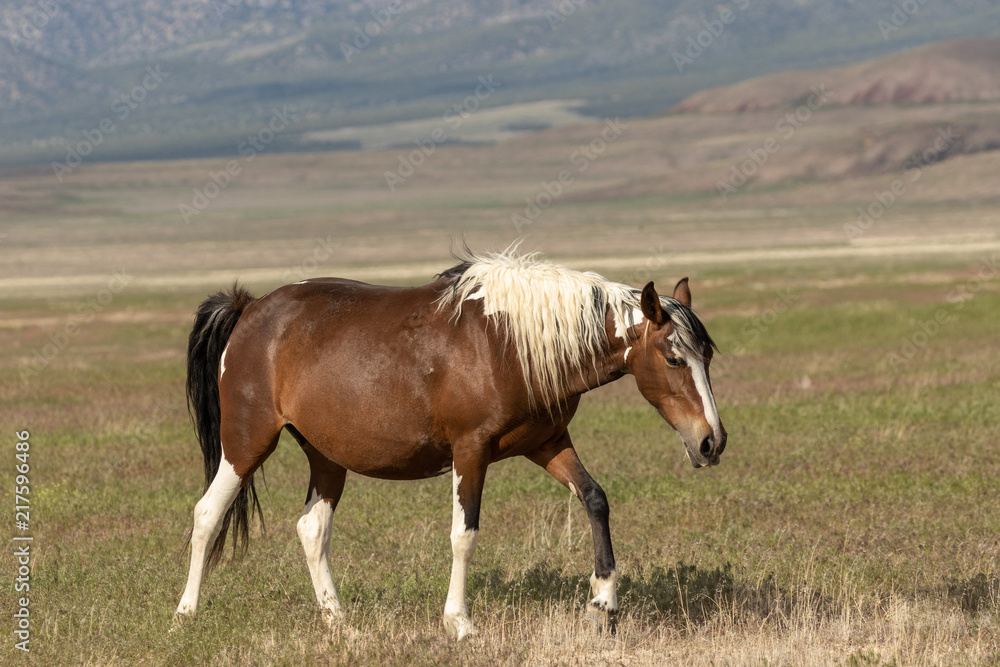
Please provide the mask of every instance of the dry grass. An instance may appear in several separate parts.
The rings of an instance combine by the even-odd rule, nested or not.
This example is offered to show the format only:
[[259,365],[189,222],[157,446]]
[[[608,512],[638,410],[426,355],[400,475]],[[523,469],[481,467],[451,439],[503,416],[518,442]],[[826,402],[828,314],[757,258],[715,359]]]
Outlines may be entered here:
[[[724,204],[687,183],[713,183],[711,174],[774,120],[750,116],[738,119],[668,118],[639,121],[529,229],[528,245],[634,284],[691,276],[695,304],[725,354],[712,373],[731,444],[720,467],[698,474],[684,460],[674,436],[625,379],[586,397],[572,428],[582,459],[610,495],[622,608],[618,635],[597,634],[581,615],[593,559],[584,512],[544,472],[524,460],[492,467],[486,484],[481,542],[470,578],[470,602],[481,636],[458,645],[446,639],[440,623],[450,563],[448,478],[401,484],[351,477],[334,526],[334,575],[347,611],[346,629],[331,636],[322,626],[294,527],[308,480],[305,458],[287,437],[266,465],[265,513],[270,531],[256,537],[247,558],[217,569],[206,581],[201,614],[177,633],[167,633],[187,572],[182,540],[201,489],[200,457],[183,406],[183,354],[192,311],[206,292],[244,271],[259,294],[295,271],[414,283],[449,265],[447,238],[465,233],[476,248],[504,246],[516,235],[509,219],[599,126],[565,127],[491,148],[442,148],[405,188],[390,196],[380,175],[395,163],[395,152],[262,157],[189,227],[175,207],[219,165],[206,161],[87,166],[60,187],[45,170],[4,172],[0,197],[15,212],[0,241],[0,433],[32,432],[32,521],[36,544],[32,654],[14,656],[10,643],[0,649],[4,659],[36,664],[407,664],[976,665],[1000,662],[998,447],[1000,365],[995,348],[1000,279],[986,280],[959,310],[947,295],[972,281],[997,244],[995,154],[958,157],[929,168],[916,189],[852,247],[841,228],[882,184],[878,177],[751,188]],[[21,373],[121,265],[136,276],[34,376]],[[889,360],[940,307],[956,315],[900,367]],[[12,466],[3,464],[0,481],[12,502]],[[852,120],[887,122],[886,110],[870,110]],[[311,267],[305,263],[329,236],[328,254]],[[0,613],[10,619],[15,599],[0,595]],[[678,173],[662,190],[648,175]],[[794,296],[787,312],[773,310],[781,294]],[[14,565],[9,549],[0,558],[4,572]],[[614,189],[640,185],[641,197]]]
[[582,457],[611,499],[622,609],[616,636],[597,633],[581,612],[592,555],[584,512],[540,470],[522,460],[491,468],[484,501],[483,536],[471,576],[471,606],[481,636],[458,645],[447,639],[439,623],[449,564],[447,479],[404,484],[352,477],[334,523],[334,575],[347,611],[345,629],[331,635],[320,622],[293,527],[306,480],[305,459],[288,439],[268,461],[264,505],[270,531],[256,537],[248,557],[210,574],[200,615],[176,634],[167,632],[186,569],[179,546],[199,490],[200,463],[182,407],[182,352],[188,323],[181,314],[200,294],[125,293],[38,376],[22,383],[17,375],[24,358],[73,307],[73,299],[46,304],[6,301],[3,310],[18,325],[0,329],[3,430],[31,428],[37,474],[33,479],[38,551],[33,580],[38,592],[31,661],[38,664],[445,664],[936,665],[993,664],[1000,656],[997,512],[997,358],[989,345],[1000,284],[985,287],[962,311],[963,324],[933,339],[911,366],[892,373],[883,361],[914,322],[925,319],[952,286],[967,281],[976,267],[947,261],[937,264],[782,267],[753,270],[754,283],[726,269],[695,278],[695,298],[724,351],[745,340],[743,326],[761,312],[792,270],[799,301],[715,379],[722,413],[733,438],[723,465],[703,475],[691,472],[668,430],[625,380],[588,396],[573,426]]

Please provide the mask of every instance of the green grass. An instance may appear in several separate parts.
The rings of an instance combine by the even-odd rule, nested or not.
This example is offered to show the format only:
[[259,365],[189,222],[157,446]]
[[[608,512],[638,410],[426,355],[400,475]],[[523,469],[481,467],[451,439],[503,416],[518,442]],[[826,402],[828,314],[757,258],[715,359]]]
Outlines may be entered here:
[[[786,664],[839,661],[843,664],[978,664],[997,659],[1000,639],[996,526],[1000,525],[999,366],[994,347],[1000,284],[987,284],[909,365],[893,370],[884,361],[974,268],[974,262],[939,266],[941,283],[914,287],[917,264],[777,267],[751,272],[713,269],[711,288],[695,288],[695,300],[724,353],[742,340],[745,323],[769,306],[772,291],[795,274],[799,299],[714,380],[730,443],[720,467],[696,472],[684,461],[679,441],[625,379],[586,396],[571,430],[584,463],[609,494],[622,612],[618,637],[591,635],[579,622],[593,560],[588,524],[580,506],[539,468],[522,459],[491,467],[484,495],[482,537],[470,577],[470,607],[486,639],[454,644],[439,625],[449,576],[450,478],[400,484],[350,476],[332,531],[333,572],[352,633],[327,634],[321,623],[295,530],[308,476],[306,459],[287,435],[265,466],[266,482],[260,485],[268,532],[256,535],[247,556],[208,575],[198,616],[173,633],[168,630],[187,573],[183,539],[201,489],[201,459],[183,408],[183,349],[197,293],[126,293],[112,308],[138,317],[94,320],[40,375],[22,383],[18,372],[26,350],[43,343],[51,323],[1,330],[0,381],[9,462],[0,468],[0,482],[12,502],[13,430],[31,430],[33,567],[31,654],[16,656],[9,639],[0,652],[21,664],[498,664],[600,662],[620,655],[642,664],[668,659],[700,665],[714,658]],[[9,317],[67,317],[76,301],[69,299],[35,305],[17,299],[0,305]],[[832,278],[862,279],[864,288],[829,285]],[[9,620],[15,596],[9,588],[0,609]],[[1,558],[11,572],[10,550]]]

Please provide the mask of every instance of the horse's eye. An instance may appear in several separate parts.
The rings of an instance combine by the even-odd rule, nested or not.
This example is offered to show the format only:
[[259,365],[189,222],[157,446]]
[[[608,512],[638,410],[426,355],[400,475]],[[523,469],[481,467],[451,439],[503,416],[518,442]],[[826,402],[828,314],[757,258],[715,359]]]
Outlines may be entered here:
[[669,366],[676,368],[681,366],[682,364],[681,360],[675,357],[666,356],[665,358]]

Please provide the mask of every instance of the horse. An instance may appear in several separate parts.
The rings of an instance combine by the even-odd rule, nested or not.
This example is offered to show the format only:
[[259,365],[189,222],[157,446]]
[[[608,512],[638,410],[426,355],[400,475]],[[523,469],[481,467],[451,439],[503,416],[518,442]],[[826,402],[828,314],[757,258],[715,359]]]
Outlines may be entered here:
[[234,553],[247,548],[251,517],[263,519],[253,475],[275,449],[282,429],[288,430],[309,459],[310,479],[303,511],[296,524],[323,619],[333,628],[344,618],[329,565],[332,517],[342,493],[347,471],[388,480],[416,480],[452,473],[451,577],[443,615],[445,630],[457,640],[476,633],[466,602],[467,573],[478,541],[481,497],[489,464],[521,455],[543,468],[582,502],[591,526],[595,561],[586,613],[613,620],[618,613],[617,570],[611,541],[607,495],[582,465],[567,429],[584,392],[631,374],[639,391],[680,436],[688,459],[695,468],[718,465],[728,438],[715,403],[709,371],[715,344],[692,309],[688,278],[678,281],[671,297],[658,294],[651,281],[642,290],[547,262],[536,253],[502,252],[458,255],[459,264],[440,273],[432,283],[415,287],[378,286],[339,278],[317,278],[285,285],[258,299],[238,284],[207,298],[197,310],[187,352],[187,398],[204,458],[205,492],[194,508],[188,580],[174,618],[177,623],[196,613],[204,571],[220,560],[231,527]]

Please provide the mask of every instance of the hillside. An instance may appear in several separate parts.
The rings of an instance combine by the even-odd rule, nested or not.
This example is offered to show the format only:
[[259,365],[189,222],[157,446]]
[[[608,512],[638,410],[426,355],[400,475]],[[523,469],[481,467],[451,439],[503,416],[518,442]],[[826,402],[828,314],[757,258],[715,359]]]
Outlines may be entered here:
[[801,103],[813,87],[823,86],[827,92],[829,105],[925,104],[961,101],[990,101],[1000,99],[1000,39],[974,39],[931,44],[851,66],[818,70],[786,72],[755,78],[732,85],[701,91],[691,96],[672,108],[672,112],[731,113],[790,106]]
[[[901,180],[905,189],[892,212],[880,221],[877,232],[913,233],[912,218],[933,218],[934,234],[995,233],[997,204],[1000,200],[1000,101],[912,106],[829,107],[818,110],[792,132],[790,126],[775,127],[789,112],[770,110],[723,115],[691,113],[623,120],[621,134],[608,134],[606,122],[568,124],[491,145],[442,145],[401,182],[388,183],[385,173],[399,173],[400,160],[411,151],[405,148],[262,155],[251,163],[242,159],[238,176],[205,209],[186,218],[180,206],[196,207],[196,192],[207,192],[230,158],[83,165],[57,183],[48,165],[0,169],[0,210],[12,218],[4,248],[11,249],[12,239],[29,233],[40,219],[62,220],[67,207],[106,217],[113,226],[104,237],[113,245],[129,242],[138,221],[158,229],[164,241],[192,243],[189,270],[198,272],[203,251],[236,269],[248,259],[227,249],[228,235],[250,228],[281,239],[289,214],[304,222],[306,239],[325,239],[333,227],[344,225],[337,242],[347,254],[333,261],[347,261],[353,252],[364,262],[418,262],[417,248],[433,248],[447,257],[446,238],[479,229],[489,247],[503,247],[521,233],[529,233],[540,245],[570,255],[583,253],[579,245],[595,243],[590,230],[595,224],[607,228],[599,244],[608,253],[634,253],[634,241],[615,236],[618,222],[649,231],[650,239],[706,249],[699,240],[705,226],[719,227],[752,214],[761,220],[753,246],[843,242],[843,225]],[[7,259],[28,275],[56,275],[80,263],[112,265],[102,249],[52,251],[39,258],[16,252]],[[773,226],[816,218],[815,207],[824,207],[828,225],[776,238]],[[275,256],[276,265],[295,266],[314,241]],[[353,237],[367,234],[372,223],[386,230],[386,242],[373,247]],[[59,237],[70,248],[85,225],[67,222]],[[582,150],[603,135],[611,138],[603,152],[586,159]],[[150,246],[135,253],[148,265],[157,251]],[[560,188],[557,181],[565,169],[572,181]],[[956,218],[956,202],[970,207]]]
[[[925,5],[898,30],[884,37],[877,24],[892,16],[894,0],[753,0],[720,4],[711,0],[686,0],[666,6],[656,0],[370,0],[348,3],[338,0],[280,3],[269,0],[185,0],[163,4],[148,0],[97,0],[84,4],[55,1],[40,15],[39,5],[0,0],[0,46],[5,66],[0,72],[0,164],[28,164],[65,158],[69,148],[107,117],[118,99],[140,88],[148,66],[158,66],[170,75],[156,90],[137,90],[142,99],[91,154],[87,161],[234,154],[239,143],[268,123],[275,107],[286,105],[295,115],[295,123],[269,145],[268,152],[306,151],[369,145],[365,140],[310,141],[309,137],[340,137],[345,129],[437,118],[475,92],[479,77],[491,75],[504,85],[478,105],[529,110],[478,141],[492,141],[516,131],[531,131],[563,121],[534,115],[534,103],[564,101],[577,115],[634,117],[659,113],[699,90],[785,70],[839,66],[944,39],[983,37],[1000,33],[1000,0],[973,0]],[[726,9],[736,17],[689,63],[677,60]]]

